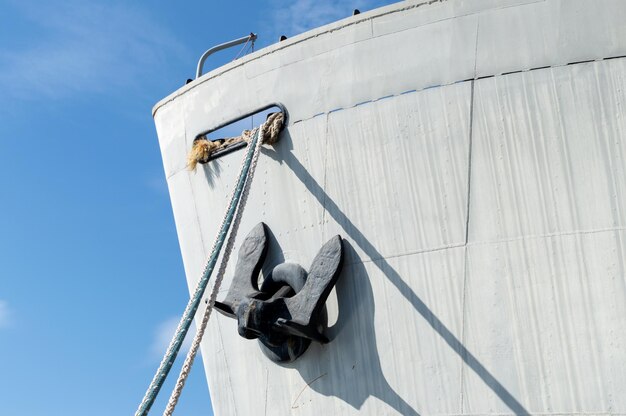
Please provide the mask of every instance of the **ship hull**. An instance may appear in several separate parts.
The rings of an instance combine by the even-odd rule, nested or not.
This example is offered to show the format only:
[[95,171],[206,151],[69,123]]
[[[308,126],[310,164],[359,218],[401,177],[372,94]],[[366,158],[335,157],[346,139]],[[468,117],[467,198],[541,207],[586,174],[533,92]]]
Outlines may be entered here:
[[[626,414],[626,271],[626,114],[626,4],[618,0],[474,1],[451,0],[439,2],[408,1],[353,17],[288,40],[209,73],[158,103],[154,112],[188,284],[192,291],[202,272],[244,153],[230,153],[192,171],[186,170],[186,156],[196,135],[262,106],[277,102],[284,103],[290,118],[278,144],[263,149],[234,250],[256,223],[266,222],[273,236],[263,271],[266,275],[279,261],[297,262],[307,268],[324,242],[337,233],[345,239],[345,266],[327,303],[330,344],[313,343],[302,357],[285,366],[266,358],[256,342],[239,337],[235,320],[214,314],[201,348],[215,415],[422,414]],[[219,297],[223,297],[232,279],[235,264],[230,265]]]

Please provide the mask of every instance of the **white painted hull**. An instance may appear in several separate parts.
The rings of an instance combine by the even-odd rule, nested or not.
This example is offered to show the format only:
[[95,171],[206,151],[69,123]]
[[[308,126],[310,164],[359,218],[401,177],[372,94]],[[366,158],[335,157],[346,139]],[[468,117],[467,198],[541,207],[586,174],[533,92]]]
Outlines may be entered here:
[[[626,2],[619,0],[450,0],[431,4],[409,1],[359,15],[282,42],[210,73],[157,104],[154,112],[188,283],[196,287],[244,152],[231,153],[191,173],[185,169],[186,155],[196,134],[262,105],[281,101],[291,117],[279,144],[263,151],[236,247],[255,224],[265,221],[277,239],[265,272],[282,257],[307,267],[322,244],[336,233],[347,239],[347,263],[328,304],[332,342],[323,346],[315,344],[296,362],[284,367],[267,360],[255,342],[238,337],[235,321],[214,314],[201,348],[216,415],[425,414],[626,414],[626,113]],[[232,263],[222,289],[227,291],[234,267]]]

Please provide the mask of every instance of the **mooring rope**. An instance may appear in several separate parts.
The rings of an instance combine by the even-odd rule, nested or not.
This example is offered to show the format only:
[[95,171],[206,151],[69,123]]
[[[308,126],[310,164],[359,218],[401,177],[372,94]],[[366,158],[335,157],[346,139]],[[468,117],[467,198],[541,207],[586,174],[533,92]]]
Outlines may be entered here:
[[[240,202],[233,221],[220,266],[212,292],[200,326],[197,331],[180,373],[165,410],[162,416],[171,416],[173,413],[192,366],[201,342],[222,282],[230,256],[233,250],[234,244],[239,226],[249,193],[251,184],[253,180],[261,147],[264,142],[260,138],[250,144],[255,147],[247,179],[245,183]],[[265,124],[258,129],[258,136],[263,137],[264,129]]]
[[202,276],[182,316],[178,326],[155,375],[137,411],[134,416],[143,416],[147,415],[157,396],[171,368],[196,313],[222,247],[231,224],[235,223],[235,227],[231,233],[219,272],[218,278],[202,321],[180,375],[164,414],[171,415],[174,409],[192,365],[209,318],[223,275],[234,241],[245,203],[248,195],[251,182],[260,152],[261,145],[265,142],[272,144],[276,141],[284,118],[282,113],[271,114],[264,125],[252,132],[252,139],[242,166],[221,225]]

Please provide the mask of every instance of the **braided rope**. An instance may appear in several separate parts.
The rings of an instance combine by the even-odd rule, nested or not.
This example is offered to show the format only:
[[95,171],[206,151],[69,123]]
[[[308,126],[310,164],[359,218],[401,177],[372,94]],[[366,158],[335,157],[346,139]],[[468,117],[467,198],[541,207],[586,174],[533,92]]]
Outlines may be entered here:
[[164,416],[172,414],[179,398],[198,350],[200,342],[204,334],[233,247],[237,232],[248,196],[260,152],[262,143],[272,144],[276,143],[284,118],[283,113],[276,113],[271,115],[261,127],[250,132],[246,132],[251,142],[246,156],[243,160],[235,186],[231,194],[230,201],[208,259],[202,276],[182,316],[178,326],[155,375],[137,411],[134,416],[146,416],[154,402],[172,366],[199,306],[203,294],[207,286],[228,231],[232,224],[232,228],[218,272],[218,276],[200,327],[197,332],[165,411]]
[[269,115],[264,125],[263,131],[261,135],[263,143],[266,144],[272,145],[276,143],[281,129],[284,121],[284,114],[281,112],[277,112]]
[[[182,345],[185,336],[191,324],[216,263],[227,233],[238,205],[255,149],[251,146],[242,163],[242,167],[234,189],[232,193],[228,207],[221,224],[219,232],[212,247],[211,254],[207,262],[202,276],[197,285],[193,295],[189,301],[176,330],[156,373],[134,416],[146,416],[154,402],[167,376]],[[253,136],[258,137],[258,129]]]
[[[250,144],[254,147],[254,152],[247,179],[245,183],[238,208],[236,212],[220,266],[212,292],[200,326],[197,331],[180,373],[165,410],[162,416],[172,416],[187,379],[206,329],[211,313],[219,291],[234,244],[243,213],[248,197],[251,184],[253,180],[258,158],[263,141],[259,137],[264,138],[265,124],[272,125],[269,120],[259,128],[258,138]],[[279,130],[275,130],[277,135]]]

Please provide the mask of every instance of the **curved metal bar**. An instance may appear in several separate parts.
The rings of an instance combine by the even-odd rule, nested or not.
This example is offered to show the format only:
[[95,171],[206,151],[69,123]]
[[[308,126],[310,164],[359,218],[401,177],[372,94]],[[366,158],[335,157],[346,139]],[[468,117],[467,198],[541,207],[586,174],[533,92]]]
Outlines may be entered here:
[[197,64],[196,79],[202,75],[203,67],[206,60],[210,55],[218,51],[225,49],[250,41],[254,42],[257,38],[257,35],[255,33],[251,33],[244,37],[227,42],[213,47],[209,49],[202,55]]
[[[222,123],[217,126],[202,132],[196,135],[194,142],[202,137],[229,125],[276,106],[284,115],[283,125],[281,131],[287,126],[289,115],[284,105],[278,102],[274,102],[245,113],[235,118]],[[247,142],[239,142],[217,151],[210,156],[209,161],[247,146]]]
[[202,132],[196,135],[196,138],[209,134],[213,132],[236,122],[271,108],[276,106],[284,114],[283,129],[288,123],[288,113],[285,107],[282,103],[278,102],[274,102],[261,107],[259,107],[247,112],[237,117],[222,123],[217,126]]

